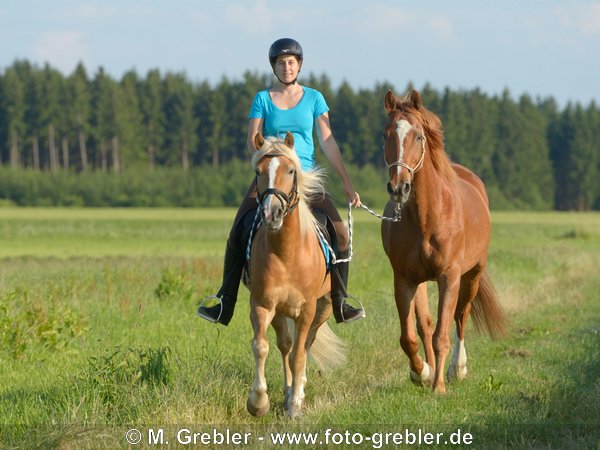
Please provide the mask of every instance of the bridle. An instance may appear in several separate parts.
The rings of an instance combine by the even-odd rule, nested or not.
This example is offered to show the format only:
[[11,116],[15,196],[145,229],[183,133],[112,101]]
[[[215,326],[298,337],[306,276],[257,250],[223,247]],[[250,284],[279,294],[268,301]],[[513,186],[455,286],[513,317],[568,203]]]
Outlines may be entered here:
[[419,171],[422,167],[424,162],[425,152],[426,152],[425,147],[426,140],[425,135],[421,134],[418,138],[421,142],[421,150],[422,148],[421,156],[417,164],[412,168],[402,161],[401,157],[396,161],[388,164],[385,154],[384,150],[384,160],[388,168],[389,169],[395,167],[402,167],[408,170],[411,176],[411,182],[414,177],[415,173]]
[[[259,205],[259,209],[263,209],[263,205],[265,200],[268,196],[273,195],[280,201],[284,208],[284,217],[292,212],[299,204],[299,199],[297,185],[297,174],[295,171],[292,187],[289,193],[287,194],[281,190],[276,188],[268,188],[261,192],[258,191],[258,175],[256,178],[257,200]],[[267,155],[264,157],[273,157],[277,155]]]

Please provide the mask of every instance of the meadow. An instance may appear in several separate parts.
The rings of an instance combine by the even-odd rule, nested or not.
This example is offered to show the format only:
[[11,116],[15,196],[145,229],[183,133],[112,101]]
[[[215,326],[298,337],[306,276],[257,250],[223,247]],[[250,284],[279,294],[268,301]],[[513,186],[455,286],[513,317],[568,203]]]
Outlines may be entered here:
[[[273,410],[260,420],[248,415],[245,405],[254,370],[250,341],[252,335],[248,315],[248,292],[242,288],[235,317],[229,327],[213,326],[194,315],[200,298],[216,291],[220,282],[223,251],[234,209],[88,209],[0,208],[0,449],[161,448],[147,441],[148,431],[162,429],[172,448],[231,448],[235,445],[174,442],[177,430],[253,433],[254,441],[243,448],[272,447],[269,442],[256,439],[271,432],[318,432],[321,444],[278,445],[285,448],[390,448],[373,440],[358,443],[358,437],[381,433],[413,433],[468,433],[473,441],[459,443],[445,441],[422,448],[531,449],[600,449],[600,214],[493,212],[493,237],[487,266],[509,320],[509,336],[493,341],[469,327],[465,341],[470,362],[467,379],[449,384],[447,395],[439,396],[410,384],[408,362],[399,345],[399,326],[392,293],[392,272],[380,242],[379,221],[363,211],[354,211],[354,259],[351,266],[350,292],[361,299],[367,311],[367,319],[347,326],[330,325],[347,345],[347,363],[326,373],[309,365],[304,415],[293,423],[284,416],[281,365],[273,334],[267,372]],[[128,445],[124,435],[132,428],[141,430],[144,440],[137,446]],[[433,312],[437,302],[435,286],[431,285],[429,294]],[[327,429],[336,434],[338,440],[324,441]],[[340,443],[343,436],[351,440],[347,446]]]

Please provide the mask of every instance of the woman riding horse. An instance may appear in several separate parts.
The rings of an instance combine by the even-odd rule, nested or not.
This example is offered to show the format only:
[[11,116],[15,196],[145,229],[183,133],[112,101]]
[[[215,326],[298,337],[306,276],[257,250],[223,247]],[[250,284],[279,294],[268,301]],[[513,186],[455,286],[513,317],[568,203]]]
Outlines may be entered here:
[[[331,130],[327,105],[322,94],[316,90],[298,84],[297,79],[303,60],[303,51],[299,43],[293,39],[283,38],[274,42],[269,49],[269,60],[277,80],[271,89],[261,91],[256,94],[250,110],[247,145],[251,152],[256,152],[255,138],[259,132],[268,137],[283,137],[287,131],[291,132],[295,140],[295,148],[301,161],[303,171],[315,167],[313,132],[315,123],[320,146],[332,166],[342,179],[346,198],[355,207],[360,205],[360,197],[354,189],[346,170],[337,144]],[[227,325],[232,318],[244,263],[245,249],[243,244],[244,216],[256,212],[256,185],[254,181],[249,188],[235,218],[226,246],[222,286],[217,295],[206,298],[198,310],[198,315],[211,322]],[[339,276],[331,276],[331,286],[334,317],[337,323],[348,323],[366,316],[362,308],[354,308],[345,302],[345,288],[348,278],[348,262],[336,263]],[[325,195],[311,202],[311,207],[323,210],[336,228],[338,250],[337,259],[346,259],[349,254],[348,233],[329,195]],[[212,297],[219,303],[209,307],[207,300]]]

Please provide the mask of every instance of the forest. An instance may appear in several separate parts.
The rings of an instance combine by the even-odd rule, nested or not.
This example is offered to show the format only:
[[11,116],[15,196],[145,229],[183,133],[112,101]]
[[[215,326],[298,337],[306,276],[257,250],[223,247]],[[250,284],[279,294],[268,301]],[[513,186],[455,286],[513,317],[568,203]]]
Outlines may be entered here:
[[[101,68],[91,75],[81,62],[68,76],[46,64],[41,68],[23,59],[0,71],[0,206],[235,206],[242,196],[252,175],[247,164],[250,155],[246,147],[247,115],[255,93],[271,85],[271,75],[247,72],[238,81],[224,77],[217,83],[191,79],[184,73],[151,71],[141,76],[132,69],[117,80]],[[515,99],[507,89],[500,95],[488,95],[479,89],[439,91],[427,85],[419,88],[425,106],[440,116],[444,125],[446,150],[452,159],[471,168],[485,181],[493,209],[568,210],[600,210],[600,109],[594,101],[587,105],[572,102],[560,107],[554,98],[532,98],[525,93]],[[399,96],[413,87],[411,83],[398,87],[391,82],[377,83],[370,89],[356,89],[345,82],[335,88],[326,75],[301,74],[300,83],[321,90],[329,105],[333,131],[350,172],[367,189],[367,198],[385,198],[382,132],[386,117],[383,105],[384,93],[390,88]]]

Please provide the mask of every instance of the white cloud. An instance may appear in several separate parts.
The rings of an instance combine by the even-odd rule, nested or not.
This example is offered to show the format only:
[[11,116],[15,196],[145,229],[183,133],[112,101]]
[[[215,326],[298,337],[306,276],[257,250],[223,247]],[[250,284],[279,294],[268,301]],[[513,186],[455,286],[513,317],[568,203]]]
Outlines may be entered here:
[[[408,39],[412,36],[417,36],[421,37],[426,33],[431,35],[434,39],[446,42],[455,38],[455,28],[452,21],[448,16],[440,14],[432,14],[427,11],[418,11],[414,9],[398,7],[380,3],[381,4],[369,4],[357,15],[363,19],[358,22],[358,26],[363,31],[371,35],[382,37],[394,36]],[[355,17],[349,19],[354,23],[356,23]]]
[[44,34],[33,46],[32,52],[35,57],[43,62],[47,62],[64,73],[70,73],[76,66],[78,62],[87,60],[88,52],[81,33],[72,31],[52,31]]
[[568,31],[573,31],[580,35],[590,37],[588,36],[600,35],[600,2],[596,2],[576,7],[558,7],[554,9],[553,13],[562,29]]
[[74,15],[79,18],[91,20],[114,19],[146,19],[164,16],[164,12],[162,13],[157,9],[150,5],[104,4],[104,5],[93,3],[85,3],[77,6],[74,10]]
[[112,17],[117,14],[117,7],[110,5],[101,5],[89,3],[78,5],[74,13],[78,16],[89,19],[94,19]]
[[439,16],[434,16],[428,19],[426,23],[428,29],[441,40],[448,41],[454,39],[455,35],[455,29],[452,21],[446,16],[438,15]]
[[600,3],[595,3],[586,5],[582,8],[582,12],[580,16],[579,22],[579,26],[582,34],[586,36],[596,35],[600,35]]
[[240,2],[232,5],[228,5],[225,10],[225,20],[235,27],[243,30],[252,34],[263,34],[269,32],[271,25],[272,15],[270,9],[264,0],[257,0],[253,2]]

